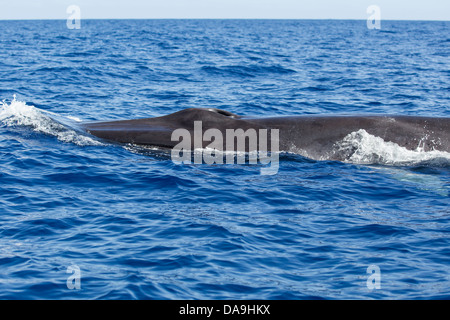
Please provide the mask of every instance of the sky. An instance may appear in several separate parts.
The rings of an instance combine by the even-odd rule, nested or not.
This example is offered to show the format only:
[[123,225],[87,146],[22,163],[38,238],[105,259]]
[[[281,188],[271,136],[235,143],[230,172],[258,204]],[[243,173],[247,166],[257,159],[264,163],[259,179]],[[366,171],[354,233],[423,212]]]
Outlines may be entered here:
[[238,19],[242,18],[255,19],[361,19],[365,20],[371,15],[367,13],[367,8],[371,5],[377,5],[380,9],[381,19],[390,20],[450,20],[450,0],[157,0],[0,0],[0,20],[11,19],[66,19],[70,16],[66,11],[71,4],[80,7],[81,19],[169,19],[176,18]]

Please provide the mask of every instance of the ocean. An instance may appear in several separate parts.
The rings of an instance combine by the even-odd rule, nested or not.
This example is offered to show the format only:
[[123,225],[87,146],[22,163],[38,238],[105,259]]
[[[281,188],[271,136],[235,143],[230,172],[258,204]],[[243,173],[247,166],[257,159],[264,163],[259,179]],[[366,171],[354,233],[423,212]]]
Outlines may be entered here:
[[450,117],[450,21],[382,21],[381,29],[369,30],[363,20],[81,20],[81,29],[69,29],[64,20],[0,21],[0,178],[0,299],[358,299],[450,299],[450,153],[410,151],[368,135],[355,142],[355,156],[345,161],[314,160],[288,152],[281,152],[278,173],[261,176],[259,164],[175,164],[163,150],[101,140],[81,130],[82,123],[161,116],[190,107],[218,108],[242,115],[260,117],[298,115],[372,114]]

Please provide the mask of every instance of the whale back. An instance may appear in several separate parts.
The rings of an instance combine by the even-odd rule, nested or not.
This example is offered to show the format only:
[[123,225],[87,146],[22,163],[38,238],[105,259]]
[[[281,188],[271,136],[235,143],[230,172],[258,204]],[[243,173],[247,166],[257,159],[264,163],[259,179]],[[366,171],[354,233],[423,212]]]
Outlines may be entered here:
[[[279,131],[279,150],[299,153],[314,159],[339,159],[343,156],[336,152],[336,145],[347,136],[360,130],[364,130],[369,134],[380,138],[387,142],[392,142],[413,151],[420,147],[423,151],[436,150],[450,152],[450,118],[402,116],[367,115],[357,116],[351,115],[327,116],[302,116],[257,118],[243,117],[221,109],[189,108],[165,116],[141,119],[91,123],[85,124],[84,128],[91,134],[100,138],[121,143],[127,143],[149,145],[166,148],[172,148],[178,144],[179,140],[172,141],[172,133],[177,129],[184,129],[192,135],[194,134],[194,122],[201,123],[202,133],[209,129],[218,129],[225,137],[227,129],[241,129],[245,132],[249,129],[259,130],[264,129],[269,131],[268,140],[273,129]],[[206,147],[211,141],[203,141],[201,146]]]

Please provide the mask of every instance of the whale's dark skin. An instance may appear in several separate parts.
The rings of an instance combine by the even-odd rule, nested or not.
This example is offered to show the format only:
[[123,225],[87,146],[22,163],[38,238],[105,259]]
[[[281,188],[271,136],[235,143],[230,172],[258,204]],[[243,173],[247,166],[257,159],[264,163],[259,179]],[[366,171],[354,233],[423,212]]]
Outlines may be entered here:
[[[370,134],[381,138],[387,142],[392,142],[409,150],[416,150],[419,146],[425,151],[436,150],[450,152],[450,118],[407,116],[381,116],[377,115],[355,116],[291,116],[285,117],[251,118],[242,117],[220,109],[189,108],[165,116],[142,119],[92,123],[84,124],[84,129],[91,134],[100,138],[121,143],[128,143],[154,146],[164,148],[174,148],[181,140],[172,141],[172,131],[181,128],[187,129],[193,135],[194,121],[202,121],[202,131],[212,128],[218,129],[225,135],[225,129],[253,129],[257,130],[262,129],[279,129],[279,150],[298,153],[313,159],[342,160],[346,156],[337,151],[337,143],[353,132],[363,129]],[[203,147],[208,146],[212,141],[203,141]]]

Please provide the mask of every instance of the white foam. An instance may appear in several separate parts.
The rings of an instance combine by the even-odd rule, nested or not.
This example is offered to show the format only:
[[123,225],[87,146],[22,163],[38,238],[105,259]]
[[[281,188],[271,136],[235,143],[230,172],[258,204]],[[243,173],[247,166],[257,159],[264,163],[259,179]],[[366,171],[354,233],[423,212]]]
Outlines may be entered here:
[[[15,95],[14,98],[9,104],[4,101],[0,103],[0,124],[10,127],[17,126],[27,126],[33,128],[34,131],[45,134],[57,137],[57,139],[63,142],[74,143],[81,146],[90,145],[102,145],[102,143],[78,132],[61,123],[53,118],[61,116],[42,110],[30,105],[27,105],[25,102],[16,100]],[[71,118],[67,117],[66,120]]]
[[83,121],[79,118],[74,116],[67,116],[68,119],[78,122],[82,122]]
[[381,138],[370,134],[363,129],[361,129],[348,135],[336,145],[337,149],[337,152],[349,155],[345,160],[347,162],[365,164],[380,164],[397,165],[417,163],[437,159],[445,159],[445,161],[450,160],[450,153],[436,150],[429,151],[425,151],[420,146],[420,144],[416,150],[409,150],[392,142],[386,142]]

